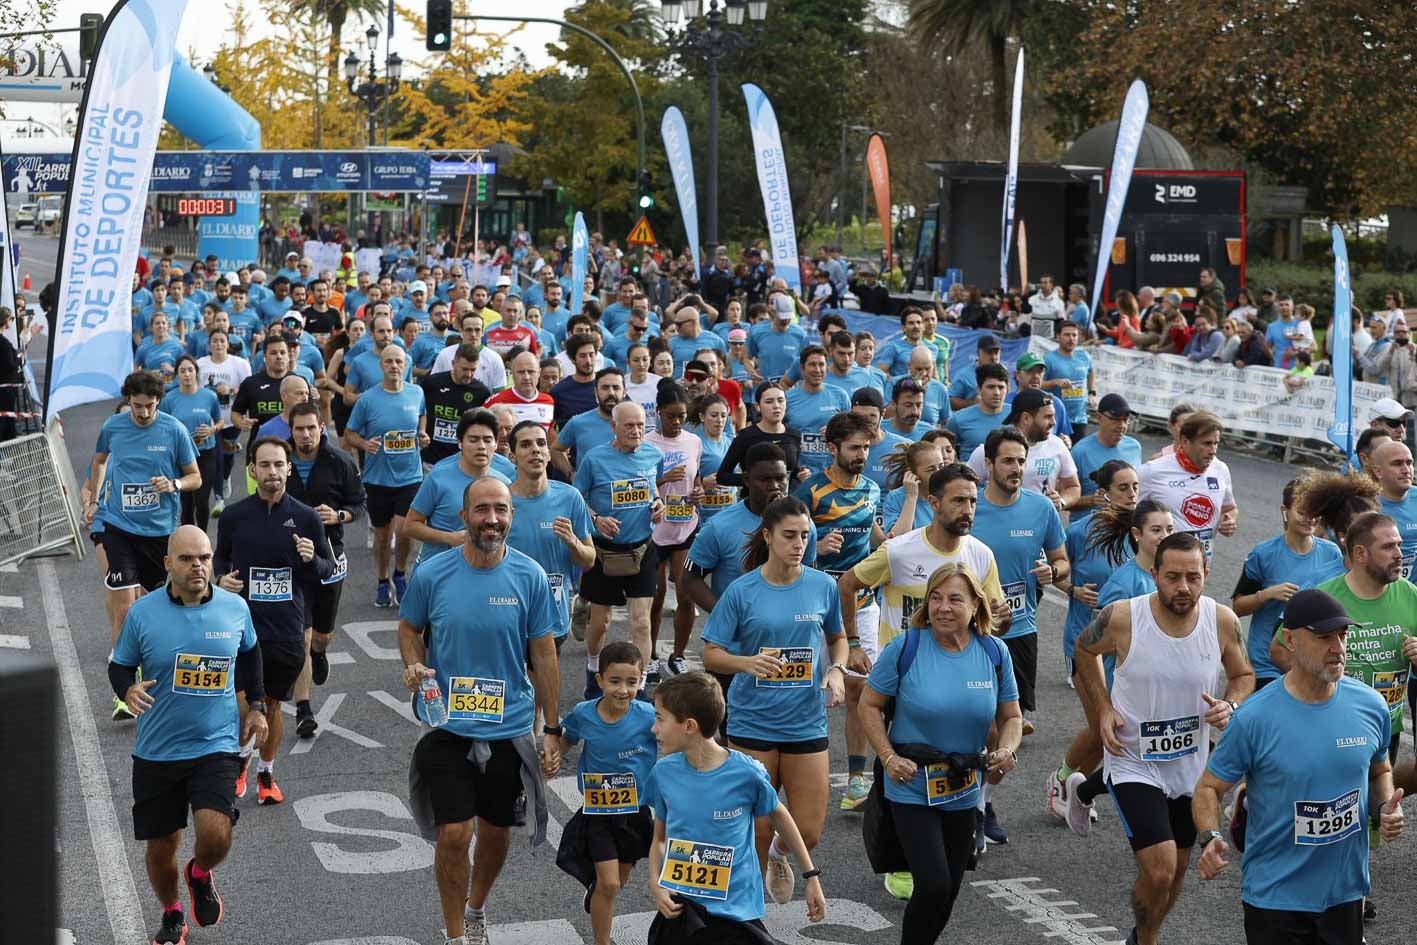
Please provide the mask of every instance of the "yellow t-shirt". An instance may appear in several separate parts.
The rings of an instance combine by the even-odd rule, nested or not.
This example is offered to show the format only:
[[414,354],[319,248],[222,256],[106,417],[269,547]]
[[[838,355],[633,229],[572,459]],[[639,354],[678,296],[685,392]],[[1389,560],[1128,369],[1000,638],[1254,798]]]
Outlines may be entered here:
[[946,553],[934,547],[925,535],[929,525],[888,540],[876,548],[868,557],[853,568],[854,575],[870,588],[883,587],[878,646],[881,650],[898,634],[908,628],[910,618],[916,609],[924,603],[925,589],[931,574],[943,564],[961,562],[973,572],[991,603],[1004,598],[993,553],[983,542],[969,535],[964,536],[955,552]]

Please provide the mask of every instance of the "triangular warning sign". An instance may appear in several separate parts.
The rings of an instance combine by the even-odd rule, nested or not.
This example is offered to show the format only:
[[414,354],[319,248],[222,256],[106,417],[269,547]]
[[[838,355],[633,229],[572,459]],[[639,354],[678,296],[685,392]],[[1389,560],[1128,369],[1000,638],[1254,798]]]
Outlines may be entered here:
[[657,240],[646,217],[641,217],[627,238],[627,245],[648,246],[657,244]]

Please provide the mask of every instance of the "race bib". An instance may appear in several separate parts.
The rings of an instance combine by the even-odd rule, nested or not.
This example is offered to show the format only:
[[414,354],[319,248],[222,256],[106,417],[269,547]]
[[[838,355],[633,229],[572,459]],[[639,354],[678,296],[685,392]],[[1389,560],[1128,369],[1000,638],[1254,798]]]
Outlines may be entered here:
[[1062,398],[1067,399],[1079,399],[1084,398],[1086,394],[1085,389],[1075,386],[1069,386],[1062,389],[1061,394]]
[[449,444],[457,444],[456,432],[459,421],[435,417],[431,438],[434,442]]
[[737,499],[737,490],[730,487],[716,487],[705,491],[700,503],[701,508],[714,509],[726,508],[734,504]]
[[135,513],[147,513],[160,508],[161,496],[150,483],[122,483],[121,488],[121,507],[124,512]]
[[950,766],[945,764],[932,764],[926,766],[926,785],[927,803],[931,806],[941,805],[971,792],[978,786],[978,769],[970,769],[965,777],[962,785],[956,788],[951,787],[948,780]]
[[1298,845],[1324,845],[1340,841],[1359,832],[1362,828],[1359,816],[1360,790],[1354,790],[1328,802],[1300,801],[1295,802],[1294,826],[1294,842]]
[[1195,537],[1201,541],[1204,553],[1207,559],[1212,558],[1213,545],[1215,530],[1211,528],[1202,529],[1194,533]]
[[565,579],[563,574],[551,572],[547,572],[547,576],[549,585],[553,594],[554,599],[559,603],[564,603],[563,596]]
[[211,656],[196,654],[178,653],[175,658],[172,688],[173,693],[196,696],[219,696],[224,694],[228,686],[233,660],[231,656]]
[[1199,750],[1200,716],[1189,716],[1170,720],[1139,722],[1139,753],[1141,760],[1153,762],[1169,762],[1194,754]]
[[661,886],[672,891],[700,898],[723,901],[727,899],[735,853],[734,848],[722,845],[669,838],[666,847],[666,854],[659,880]]
[[776,675],[768,678],[755,678],[755,686],[763,688],[810,688],[814,683],[815,652],[813,647],[762,647],[759,654],[777,657],[780,662],[780,667]]
[[824,434],[820,432],[814,433],[807,433],[803,432],[801,437],[802,443],[800,451],[803,454],[828,454],[826,439]]
[[1017,619],[1026,615],[1027,593],[1027,581],[1010,582],[1001,586],[1004,597],[1012,616]]
[[611,774],[597,774],[587,773],[582,776],[584,813],[591,815],[606,815],[634,813],[639,809],[638,789],[635,775],[631,772]]
[[449,719],[501,723],[503,719],[505,694],[505,684],[504,680],[475,677],[450,677],[448,698]]
[[649,505],[651,500],[650,482],[644,477],[624,480],[617,480],[612,482],[611,493],[611,506],[615,509],[643,507]]
[[321,585],[329,585],[341,582],[347,575],[348,568],[347,557],[343,552],[334,558],[335,564],[335,570],[329,577],[321,580]]
[[693,520],[695,511],[694,506],[685,499],[678,497],[668,497],[665,501],[664,521],[669,522],[688,522]]
[[383,435],[382,444],[382,449],[385,453],[396,454],[412,452],[417,448],[417,431],[408,430],[406,431],[388,431]]
[[291,568],[265,568],[251,567],[249,575],[249,583],[248,600],[256,602],[288,602],[293,600],[293,581]]
[[1408,679],[1408,670],[1385,672],[1374,672],[1372,682],[1372,686],[1384,699],[1390,710],[1401,706],[1405,703]]

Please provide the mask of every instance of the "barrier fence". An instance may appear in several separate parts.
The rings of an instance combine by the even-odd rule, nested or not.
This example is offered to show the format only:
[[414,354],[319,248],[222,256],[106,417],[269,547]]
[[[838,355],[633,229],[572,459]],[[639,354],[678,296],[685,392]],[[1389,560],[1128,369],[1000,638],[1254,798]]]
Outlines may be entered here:
[[27,434],[0,443],[0,565],[16,562],[34,555],[72,547],[75,557],[84,557],[83,532],[78,501],[78,488],[63,440],[62,428],[57,420],[53,420],[46,431]]

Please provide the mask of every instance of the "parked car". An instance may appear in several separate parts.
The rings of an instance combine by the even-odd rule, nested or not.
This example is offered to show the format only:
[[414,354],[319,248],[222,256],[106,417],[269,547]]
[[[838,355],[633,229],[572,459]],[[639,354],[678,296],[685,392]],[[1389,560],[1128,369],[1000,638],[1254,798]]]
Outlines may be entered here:
[[38,207],[37,203],[29,202],[21,205],[16,215],[16,227],[20,228],[27,225],[34,226],[36,214]]

